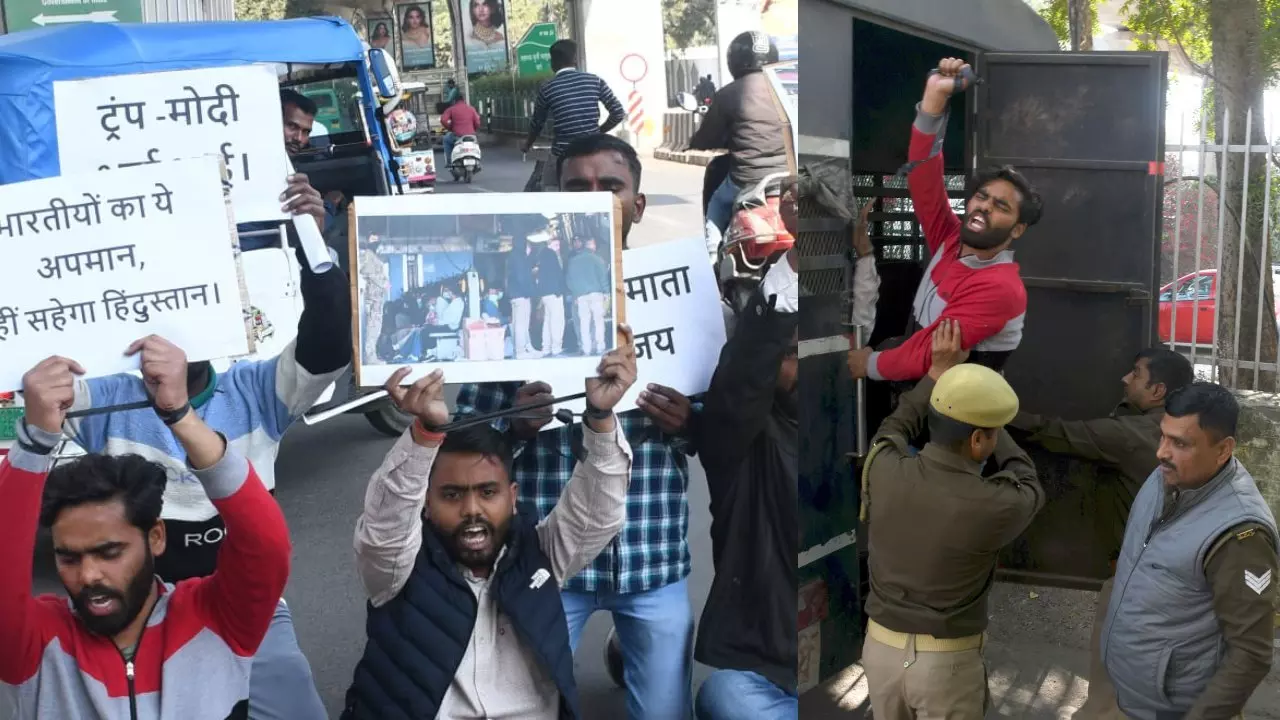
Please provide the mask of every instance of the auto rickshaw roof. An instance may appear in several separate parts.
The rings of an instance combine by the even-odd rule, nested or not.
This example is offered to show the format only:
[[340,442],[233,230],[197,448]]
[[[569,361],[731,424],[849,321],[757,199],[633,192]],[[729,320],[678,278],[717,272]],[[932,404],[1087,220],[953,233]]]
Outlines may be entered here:
[[1061,50],[1058,40],[1051,27],[1023,0],[879,0],[832,0],[832,2],[901,24],[907,29],[916,28],[944,40],[949,39],[964,47],[982,51],[1051,52]]
[[334,16],[271,21],[128,24],[85,23],[34,29],[0,36],[0,184],[59,175],[53,96],[53,82],[138,73],[268,63],[311,65],[352,62],[363,59],[364,45],[348,22]]

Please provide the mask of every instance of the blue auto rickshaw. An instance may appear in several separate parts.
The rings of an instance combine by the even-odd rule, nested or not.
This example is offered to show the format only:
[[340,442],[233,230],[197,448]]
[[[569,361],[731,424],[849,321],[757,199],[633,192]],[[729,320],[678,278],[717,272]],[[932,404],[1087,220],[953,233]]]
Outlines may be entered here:
[[[334,16],[273,21],[130,24],[80,24],[53,26],[0,36],[0,185],[60,175],[53,89],[54,82],[131,74],[261,64],[275,65],[280,85],[302,92],[328,90],[346,106],[340,109],[341,123],[314,137],[311,150],[291,158],[298,171],[308,175],[312,185],[323,195],[339,192],[346,197],[389,195],[399,190],[401,182],[394,151],[387,135],[385,116],[400,99],[400,84],[394,64],[384,50],[368,48],[348,22]],[[273,342],[262,345],[264,353],[292,337],[302,305],[296,294],[298,269],[279,229],[247,232],[241,227],[242,246],[249,235],[276,235],[275,247],[243,253],[242,258],[253,311],[260,311],[268,303],[255,301],[254,278],[259,278],[259,295],[281,297],[280,288],[293,288],[295,306],[277,311],[273,323]],[[356,405],[378,429],[395,434],[407,426],[406,417],[387,404],[360,406],[358,400],[346,402],[350,393],[341,388],[325,396],[326,405]],[[350,268],[344,222],[339,222],[340,236],[325,238],[344,270]]]

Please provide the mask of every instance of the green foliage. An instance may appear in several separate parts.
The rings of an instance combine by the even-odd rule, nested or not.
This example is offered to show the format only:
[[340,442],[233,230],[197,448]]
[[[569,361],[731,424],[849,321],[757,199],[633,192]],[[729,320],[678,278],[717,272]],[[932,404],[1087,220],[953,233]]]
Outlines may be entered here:
[[453,61],[453,29],[449,0],[435,0],[432,4],[432,25],[435,41],[436,68],[453,68]]
[[286,0],[235,0],[235,16],[237,20],[265,20],[280,19],[285,18]]
[[667,49],[683,49],[694,46],[716,43],[716,0],[662,0],[664,31]]
[[[1042,18],[1048,23],[1055,33],[1063,49],[1070,49],[1070,35],[1068,6],[1069,0],[1048,0],[1037,10]],[[1087,0],[1093,8],[1093,26],[1090,32],[1095,35],[1099,33],[1100,27],[1097,17],[1097,6],[1101,0]]]
[[[1212,42],[1209,14],[1210,0],[1126,0],[1123,9],[1129,27],[1136,34],[1138,50],[1157,50],[1157,40],[1162,40],[1180,48],[1193,63],[1211,72]],[[1280,77],[1280,0],[1232,0],[1232,2],[1259,4],[1262,21],[1260,44],[1261,67],[1266,76],[1266,85],[1273,86]]]
[[543,73],[517,77],[513,79],[511,75],[506,73],[497,73],[473,78],[470,82],[470,91],[473,98],[478,98],[497,95],[532,93],[536,91],[541,84],[551,77],[553,73]]

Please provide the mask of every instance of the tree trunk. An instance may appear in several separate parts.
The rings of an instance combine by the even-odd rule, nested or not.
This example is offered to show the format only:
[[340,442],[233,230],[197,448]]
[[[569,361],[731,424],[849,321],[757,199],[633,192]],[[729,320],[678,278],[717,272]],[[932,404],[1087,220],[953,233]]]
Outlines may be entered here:
[[[1277,329],[1270,266],[1262,273],[1263,283],[1259,285],[1259,270],[1264,258],[1271,257],[1263,228],[1267,157],[1265,153],[1249,153],[1247,161],[1248,203],[1245,199],[1246,154],[1227,152],[1222,188],[1226,209],[1220,265],[1218,269],[1219,294],[1217,306],[1220,383],[1241,389],[1276,390],[1276,372],[1262,372],[1255,388],[1253,368],[1235,370],[1233,361],[1272,363],[1277,362]],[[1217,137],[1219,143],[1262,145],[1267,144],[1263,108],[1264,75],[1261,65],[1259,0],[1210,0],[1209,7]],[[1253,109],[1250,137],[1246,138],[1249,109]],[[1230,113],[1229,123],[1222,123],[1221,107]],[[1243,244],[1241,240],[1241,209],[1245,212]],[[1261,329],[1260,350],[1255,356],[1259,325]],[[1243,257],[1243,276],[1239,273]]]
[[1093,19],[1093,9],[1091,0],[1068,0],[1068,23],[1071,41],[1071,50],[1076,51],[1091,51],[1093,47],[1092,39]]

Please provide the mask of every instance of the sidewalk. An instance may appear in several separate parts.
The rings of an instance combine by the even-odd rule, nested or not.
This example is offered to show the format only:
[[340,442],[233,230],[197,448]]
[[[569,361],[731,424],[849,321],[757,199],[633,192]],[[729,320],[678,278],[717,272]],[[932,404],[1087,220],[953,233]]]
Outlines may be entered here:
[[[986,651],[992,706],[986,718],[1033,718],[1039,720],[1066,720],[1085,702],[1088,689],[1089,642],[1096,592],[1002,584],[993,587],[989,600],[989,644]],[[866,684],[859,665],[854,665],[800,698],[800,716],[806,720],[844,720],[867,717]],[[1255,692],[1243,714],[1248,720],[1280,720],[1280,639],[1271,674]]]

